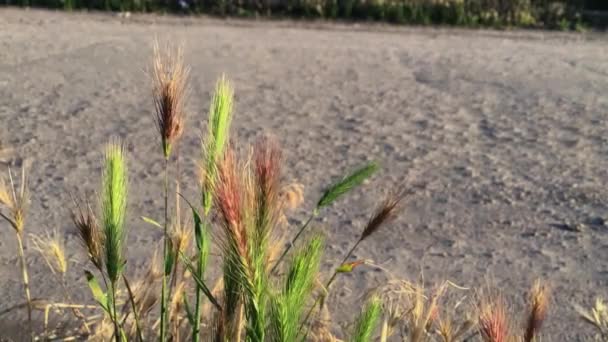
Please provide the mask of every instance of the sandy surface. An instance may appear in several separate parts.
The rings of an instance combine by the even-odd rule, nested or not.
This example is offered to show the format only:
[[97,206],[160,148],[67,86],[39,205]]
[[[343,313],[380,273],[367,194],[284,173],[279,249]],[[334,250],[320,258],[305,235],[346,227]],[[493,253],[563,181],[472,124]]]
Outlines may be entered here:
[[[130,273],[146,262],[161,235],[138,219],[141,214],[161,218],[162,163],[153,120],[149,85],[143,70],[149,61],[153,36],[184,42],[192,74],[189,128],[181,144],[187,196],[194,197],[194,164],[199,152],[199,135],[215,78],[224,71],[236,84],[237,100],[233,136],[245,144],[266,130],[279,137],[286,150],[286,179],[305,183],[307,202],[293,217],[293,224],[302,221],[323,187],[344,171],[371,159],[380,161],[385,169],[372,182],[326,212],[316,225],[328,233],[327,266],[341,257],[364,224],[372,207],[391,185],[409,177],[430,183],[427,190],[412,197],[399,221],[364,243],[355,257],[371,259],[401,277],[416,279],[422,271],[427,284],[447,278],[463,286],[498,284],[517,305],[534,279],[541,276],[552,281],[555,297],[546,331],[546,341],[588,340],[589,336],[572,309],[572,303],[590,304],[594,296],[607,293],[608,261],[608,167],[608,45],[605,37],[532,32],[495,32],[437,29],[398,29],[387,27],[292,24],[288,22],[264,23],[142,17],[126,22],[110,16],[1,9],[0,18],[0,144],[14,148],[13,158],[3,156],[3,166],[31,161],[32,205],[27,231],[37,233],[56,228],[65,235],[71,263],[70,279],[76,299],[89,299],[82,274],[83,258],[70,224],[68,190],[93,191],[98,185],[102,145],[113,135],[128,140],[131,177],[129,268]],[[14,238],[7,224],[0,224],[0,310],[22,301]],[[365,288],[373,287],[387,279],[384,272],[363,269],[338,281],[332,301],[340,300],[334,311],[338,323],[353,315]],[[40,258],[29,248],[34,297],[61,296]],[[24,317],[20,312],[0,317],[0,334]]]

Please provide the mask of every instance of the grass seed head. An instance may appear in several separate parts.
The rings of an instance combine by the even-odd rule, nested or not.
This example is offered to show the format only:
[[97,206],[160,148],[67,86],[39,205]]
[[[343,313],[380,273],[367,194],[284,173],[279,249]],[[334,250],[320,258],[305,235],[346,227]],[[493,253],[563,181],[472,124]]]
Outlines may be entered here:
[[371,341],[375,330],[378,324],[379,320],[381,316],[381,304],[380,300],[376,297],[372,297],[365,306],[363,310],[358,318],[355,323],[355,327],[352,339],[352,341],[357,342]]
[[376,232],[385,224],[393,220],[397,217],[398,206],[403,197],[401,194],[390,194],[379,207],[374,214],[373,214],[361,235],[360,239],[364,240]]
[[0,176],[0,204],[4,205],[10,212],[10,216],[0,213],[2,217],[8,221],[18,234],[23,234],[25,224],[25,220],[29,202],[29,194],[27,184],[27,177],[25,168],[22,168],[20,186],[17,190],[10,168],[8,171],[9,180],[9,184]]
[[163,152],[166,159],[170,156],[172,147],[182,133],[184,125],[185,111],[184,107],[187,95],[187,89],[188,69],[184,66],[183,57],[183,52],[181,47],[172,47],[168,45],[161,50],[158,42],[155,42],[152,74],[153,82],[153,95],[156,112],[156,124],[161,137]]
[[215,188],[215,195],[216,201],[228,241],[234,244],[241,256],[247,255],[247,249],[248,245],[246,229],[244,225],[242,191],[243,188],[241,176],[233,150],[228,149],[218,167],[218,181]]
[[75,207],[71,214],[72,221],[77,230],[79,239],[87,252],[90,260],[97,269],[101,270],[103,261],[103,257],[104,235],[98,224],[94,213],[88,202],[83,207],[74,201]]
[[331,185],[325,190],[317,204],[317,208],[321,208],[329,206],[341,197],[356,187],[360,185],[367,179],[371,177],[380,167],[374,162],[371,162],[355,170],[351,173]]
[[64,275],[67,271],[68,265],[65,253],[64,244],[59,239],[56,232],[54,232],[53,236],[48,235],[44,237],[37,235],[29,234],[34,247],[42,256],[53,274],[59,273],[60,275]]
[[228,144],[230,126],[232,117],[233,97],[233,89],[228,80],[223,75],[217,82],[215,90],[209,110],[208,131],[206,138],[202,140],[203,157],[204,161],[200,167],[201,171],[200,174],[201,178],[200,181],[203,191],[203,204],[206,213],[210,210],[212,203],[212,190],[215,186],[217,174],[217,164],[221,162],[224,156],[224,152]]
[[3,177],[0,177],[0,204],[12,210],[15,206],[15,204],[13,201],[12,192],[12,188],[9,188],[9,187],[7,183]]
[[549,288],[539,280],[537,280],[532,287],[529,297],[529,311],[525,329],[524,340],[526,342],[532,342],[539,333],[546,318],[549,301]]
[[509,320],[505,302],[500,296],[493,299],[487,300],[481,304],[479,315],[479,330],[482,337],[485,342],[507,342],[509,337]]
[[263,136],[256,144],[253,151],[253,173],[256,177],[252,181],[254,184],[253,195],[255,223],[256,229],[256,242],[260,248],[266,252],[269,239],[271,234],[276,226],[282,212],[280,197],[280,191],[281,163],[282,155],[277,143],[269,138]]
[[102,217],[104,239],[105,266],[110,281],[114,283],[118,280],[125,262],[123,254],[124,252],[126,232],[125,223],[127,204],[127,170],[124,150],[123,146],[120,142],[116,141],[107,145],[105,153],[105,165],[103,176],[101,195]]

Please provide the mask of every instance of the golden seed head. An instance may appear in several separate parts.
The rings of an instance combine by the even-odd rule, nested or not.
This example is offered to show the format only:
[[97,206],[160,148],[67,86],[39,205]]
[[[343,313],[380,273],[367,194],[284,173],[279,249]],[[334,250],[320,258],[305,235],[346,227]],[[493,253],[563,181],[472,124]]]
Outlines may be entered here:
[[22,233],[24,229],[25,221],[25,217],[24,212],[22,208],[17,208],[14,212],[14,218],[15,228],[17,232],[17,233],[22,234]]
[[189,246],[192,239],[192,230],[184,229],[186,227],[179,227],[175,226],[171,237],[172,239],[172,244],[174,251],[178,255],[186,252]]
[[65,274],[67,272],[68,264],[65,254],[65,249],[63,243],[60,242],[56,232],[51,236],[47,235],[45,238],[37,235],[30,235],[34,247],[42,256],[53,273]]
[[12,189],[10,190],[4,178],[0,177],[0,203],[10,209],[14,208],[14,204],[12,194],[11,196]]
[[538,335],[546,318],[549,300],[549,288],[539,280],[537,280],[532,287],[529,297],[529,311],[524,339],[524,341],[533,341],[534,337]]
[[25,169],[22,168],[20,186],[17,190],[10,170],[10,168],[8,174],[10,182],[8,185],[4,179],[0,177],[0,204],[4,205],[10,212],[10,215],[1,215],[8,221],[18,234],[22,235],[24,228],[26,215],[29,199],[29,195],[27,187],[27,179]]

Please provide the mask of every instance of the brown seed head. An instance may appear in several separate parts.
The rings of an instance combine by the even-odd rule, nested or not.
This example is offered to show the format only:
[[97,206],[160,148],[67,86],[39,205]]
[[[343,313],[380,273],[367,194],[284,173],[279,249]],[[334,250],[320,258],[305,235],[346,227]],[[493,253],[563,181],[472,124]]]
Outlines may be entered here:
[[259,232],[259,236],[263,239],[267,237],[275,225],[281,213],[279,192],[280,188],[281,156],[281,152],[276,142],[266,137],[264,137],[257,142],[254,148],[253,157],[254,162],[255,186],[254,195],[257,221],[256,226]]
[[532,342],[539,333],[546,318],[549,299],[549,290],[547,286],[540,281],[536,281],[531,290],[529,298],[529,315],[526,324],[526,328],[524,336],[524,342]]
[[102,247],[104,244],[104,236],[98,224],[90,205],[87,203],[85,207],[82,207],[74,201],[75,205],[71,215],[73,222],[78,232],[79,237],[88,254],[89,258],[95,267],[99,269],[102,267],[103,253]]
[[157,42],[155,42],[152,76],[153,80],[153,95],[156,112],[156,122],[161,138],[164,156],[168,158],[171,152],[171,147],[180,136],[183,130],[185,113],[184,112],[185,101],[187,96],[187,89],[188,69],[184,66],[182,49],[173,47],[167,45],[162,51]]
[[397,217],[397,207],[402,198],[401,196],[397,196],[390,194],[379,207],[369,220],[367,225],[361,235],[360,239],[363,240],[367,238],[380,229],[382,225],[389,222]]
[[255,172],[259,187],[262,194],[267,197],[272,196],[278,196],[280,182],[281,164],[282,154],[280,149],[275,141],[267,137],[263,137],[257,141],[254,151]]
[[421,184],[416,184],[408,188],[407,190],[400,186],[397,191],[391,192],[372,216],[369,221],[360,238],[361,241],[365,239],[377,231],[386,223],[390,222],[398,216],[399,203],[406,197],[413,195],[418,191],[426,187],[426,184],[420,183]]

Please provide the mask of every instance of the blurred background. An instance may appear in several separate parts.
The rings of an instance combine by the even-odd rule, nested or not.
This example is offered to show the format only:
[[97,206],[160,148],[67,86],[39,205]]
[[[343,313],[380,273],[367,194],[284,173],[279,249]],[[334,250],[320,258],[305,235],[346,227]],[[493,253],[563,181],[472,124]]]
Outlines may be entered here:
[[319,18],[389,22],[399,24],[481,26],[499,27],[516,26],[520,27],[571,30],[582,30],[587,27],[604,28],[608,22],[608,1],[602,0],[4,0],[4,5],[30,7],[100,10],[108,11],[161,12],[239,16],[247,17],[268,16],[304,18]]

